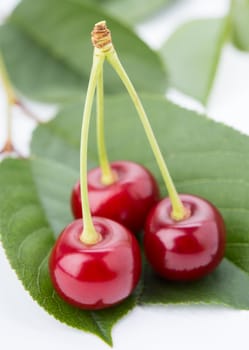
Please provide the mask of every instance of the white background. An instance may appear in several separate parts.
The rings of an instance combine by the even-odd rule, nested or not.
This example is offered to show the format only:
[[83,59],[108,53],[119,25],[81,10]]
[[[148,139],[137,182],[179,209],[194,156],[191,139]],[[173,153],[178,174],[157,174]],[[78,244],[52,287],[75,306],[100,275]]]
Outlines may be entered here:
[[[137,307],[127,316],[120,320],[113,330],[114,350],[142,349],[199,350],[233,349],[248,350],[249,346],[248,335],[249,311],[241,311],[212,306],[178,306]],[[11,269],[0,246],[0,347],[5,350],[20,349],[32,350],[51,349],[69,350],[96,349],[100,350],[109,349],[102,341],[93,335],[76,330],[60,323],[50,316],[34,302],[22,286]],[[249,134],[249,55],[236,50],[229,44],[224,51],[215,84],[207,111],[210,117],[232,126],[245,133]],[[148,22],[138,26],[138,32],[152,47],[158,48],[169,34],[182,22],[192,18],[224,15],[228,9],[228,1],[223,0],[184,0],[169,12],[163,12]],[[36,125],[15,108],[14,113],[14,135],[16,144],[23,153],[27,155],[32,130]],[[205,110],[199,104],[176,91],[172,90],[167,94],[169,98],[189,108],[201,111]],[[6,104],[4,92],[0,86],[0,148],[4,144],[5,136],[5,122]],[[17,1],[13,0],[0,0],[0,21],[11,10]],[[49,108],[32,104],[32,108],[45,118],[52,114],[53,108]]]

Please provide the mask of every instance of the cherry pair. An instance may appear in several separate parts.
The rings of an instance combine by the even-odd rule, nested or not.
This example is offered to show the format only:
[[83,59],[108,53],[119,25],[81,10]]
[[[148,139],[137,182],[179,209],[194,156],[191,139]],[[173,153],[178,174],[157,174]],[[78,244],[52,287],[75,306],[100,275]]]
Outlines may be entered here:
[[[50,272],[53,284],[60,295],[70,303],[86,309],[101,309],[118,303],[131,294],[139,281],[141,270],[141,261],[140,250],[134,234],[145,226],[144,239],[144,246],[147,259],[158,274],[169,279],[184,281],[200,278],[213,270],[219,263],[224,255],[225,237],[225,229],[222,217],[216,208],[204,199],[191,195],[178,195],[140,100],[120,62],[112,44],[110,33],[104,22],[99,22],[95,26],[91,36],[95,48],[92,67],[85,104],[82,126],[80,180],[73,189],[71,203],[76,220],[66,227],[55,244],[50,259]],[[103,128],[103,65],[105,59],[111,64],[125,85],[133,101],[156,159],[170,197],[159,201],[159,190],[156,182],[151,173],[142,166],[132,162],[124,161],[109,163],[105,147]],[[87,150],[90,119],[95,90],[97,90],[97,132],[100,166],[87,173]]]

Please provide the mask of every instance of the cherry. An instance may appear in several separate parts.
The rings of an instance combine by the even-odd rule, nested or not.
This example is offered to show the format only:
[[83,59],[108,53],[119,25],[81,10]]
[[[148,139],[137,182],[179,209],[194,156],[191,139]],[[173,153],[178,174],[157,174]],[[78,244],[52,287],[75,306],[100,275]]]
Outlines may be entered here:
[[74,221],[64,229],[57,241],[50,257],[49,267],[52,280],[55,288],[60,296],[65,300],[72,304],[81,308],[94,310],[108,307],[118,303],[130,295],[138,283],[141,271],[141,259],[139,247],[134,235],[130,233],[128,229],[113,221],[103,218],[94,217],[93,220],[95,229],[100,235],[100,239],[97,243],[90,245],[84,243],[80,240],[80,236],[83,230],[81,219]]
[[160,201],[151,211],[147,219],[144,237],[144,246],[146,257],[155,271],[160,275],[171,280],[177,280],[184,281],[197,279],[213,271],[223,258],[225,249],[225,226],[222,217],[217,208],[207,201],[197,196],[183,194],[185,195],[179,195],[188,213],[186,218],[179,221],[174,220],[171,215],[172,208],[170,199],[166,198]]
[[[150,172],[141,165],[127,161],[111,162],[111,169],[116,175],[116,181],[109,185],[104,185],[101,180],[101,170],[99,167],[91,170],[88,174],[88,194],[90,203],[91,215],[109,218],[120,223],[135,232],[143,228],[147,214],[159,199],[159,190],[156,181]],[[82,218],[80,186],[80,182],[77,182],[73,189],[71,197],[71,206],[75,218]]]

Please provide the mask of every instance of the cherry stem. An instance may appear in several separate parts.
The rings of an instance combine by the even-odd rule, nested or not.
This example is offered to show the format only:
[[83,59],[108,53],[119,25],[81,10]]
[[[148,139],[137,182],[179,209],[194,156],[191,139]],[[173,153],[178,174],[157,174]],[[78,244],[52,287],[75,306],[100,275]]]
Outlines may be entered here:
[[7,109],[6,114],[7,118],[6,133],[7,135],[5,144],[3,148],[0,152],[0,154],[5,153],[7,154],[15,152],[17,156],[24,158],[22,154],[14,147],[12,140],[12,124],[13,120],[12,115],[12,109],[14,105],[19,106],[23,110],[25,114],[33,119],[37,122],[40,123],[39,119],[32,113],[29,110],[23,103],[22,101],[18,100],[13,89],[4,61],[4,60],[2,55],[0,51],[0,77],[2,81],[5,92],[7,99]]
[[95,47],[92,66],[86,97],[83,115],[83,119],[81,135],[80,158],[80,185],[81,189],[82,209],[82,216],[84,220],[84,228],[80,238],[81,241],[86,244],[94,244],[101,240],[101,236],[95,229],[92,218],[90,210],[88,194],[87,169],[88,138],[92,107],[97,83],[100,73],[102,69],[105,56],[97,49]]
[[98,146],[99,160],[101,171],[101,181],[103,185],[109,185],[113,184],[116,180],[115,174],[112,170],[108,159],[105,142],[104,129],[104,98],[103,75],[103,67],[99,73],[97,84],[97,142]]
[[0,53],[0,77],[1,77],[4,88],[7,98],[7,139],[5,145],[3,149],[3,152],[9,153],[13,152],[14,148],[12,144],[12,107],[16,102],[16,100],[15,95],[10,82],[4,62],[1,52]]
[[153,151],[167,189],[168,191],[172,206],[172,211],[171,215],[174,220],[181,220],[185,218],[188,214],[177,192],[163,157],[156,139],[145,111],[133,85],[130,80],[118,57],[118,56],[112,44],[111,35],[109,30],[106,26],[105,22],[103,21],[96,24],[94,28],[98,28],[97,33],[93,38],[93,42],[94,46],[100,49],[103,53],[108,62],[110,63],[116,72],[119,76],[126,88],[134,104],[139,116],[151,147]]
[[17,98],[15,103],[16,105],[17,106],[22,110],[25,115],[26,116],[33,120],[38,124],[44,124],[45,122],[41,120],[28,108],[26,104],[24,104],[21,100],[17,100]]
[[38,123],[42,123],[36,115],[32,112],[29,109],[20,99],[18,99],[12,87],[12,86],[3,57],[0,51],[0,75],[2,78],[3,85],[6,93],[8,103],[11,107],[15,105],[22,109],[26,116],[30,117],[32,119],[36,122]]
[[149,142],[156,159],[164,181],[169,194],[172,206],[172,211],[171,215],[173,219],[178,220],[183,220],[186,216],[186,210],[176,190],[175,186],[173,182],[166,164],[163,157],[157,141],[152,129],[148,118],[141,102],[133,85],[130,80],[121,63],[116,53],[117,52],[111,52],[107,57],[108,62],[112,65],[115,70],[124,84],[132,100],[137,111],[141,121]]
[[8,102],[7,107],[7,142],[9,141],[11,144],[12,134],[12,107]]
[[15,94],[12,88],[12,87],[7,71],[2,54],[0,53],[0,76],[1,76],[4,87],[7,97],[9,105],[13,105],[16,103],[16,99]]

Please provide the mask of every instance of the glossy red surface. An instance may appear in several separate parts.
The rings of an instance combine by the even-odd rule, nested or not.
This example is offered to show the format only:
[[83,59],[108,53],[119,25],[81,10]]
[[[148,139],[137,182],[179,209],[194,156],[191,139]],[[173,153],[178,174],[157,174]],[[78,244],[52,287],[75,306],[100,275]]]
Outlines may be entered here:
[[81,308],[94,310],[108,307],[118,303],[130,295],[137,284],[139,280],[141,272],[141,256],[139,246],[134,235],[130,233],[127,229],[119,224],[108,219],[93,217],[95,227],[102,237],[101,241],[93,245],[89,245],[83,244],[80,240],[80,236],[83,229],[82,224],[82,219],[76,220],[66,227],[59,237],[51,253],[49,264],[50,275],[54,286],[60,296],[71,304],[75,305]]
[[146,256],[153,268],[159,275],[172,280],[192,280],[197,279],[211,272],[220,262],[224,256],[225,244],[225,227],[223,219],[218,210],[210,203],[202,198],[191,195],[180,195],[185,207],[189,209],[191,213],[190,217],[184,220],[178,222],[172,219],[170,215],[171,211],[171,204],[168,197],[159,202],[151,211],[147,219],[144,240],[144,247]]
[[[101,183],[101,172],[100,168],[91,169],[88,174],[88,188],[90,207],[92,215],[109,218],[120,223],[135,232],[143,228],[146,217],[149,211],[156,203],[159,199],[159,190],[155,180],[149,171],[142,166],[133,162],[123,161],[120,161],[111,163],[112,170],[116,172],[118,179],[114,184],[106,186]],[[82,218],[81,205],[80,186],[79,182],[73,188],[71,199],[71,206],[75,218]]]

